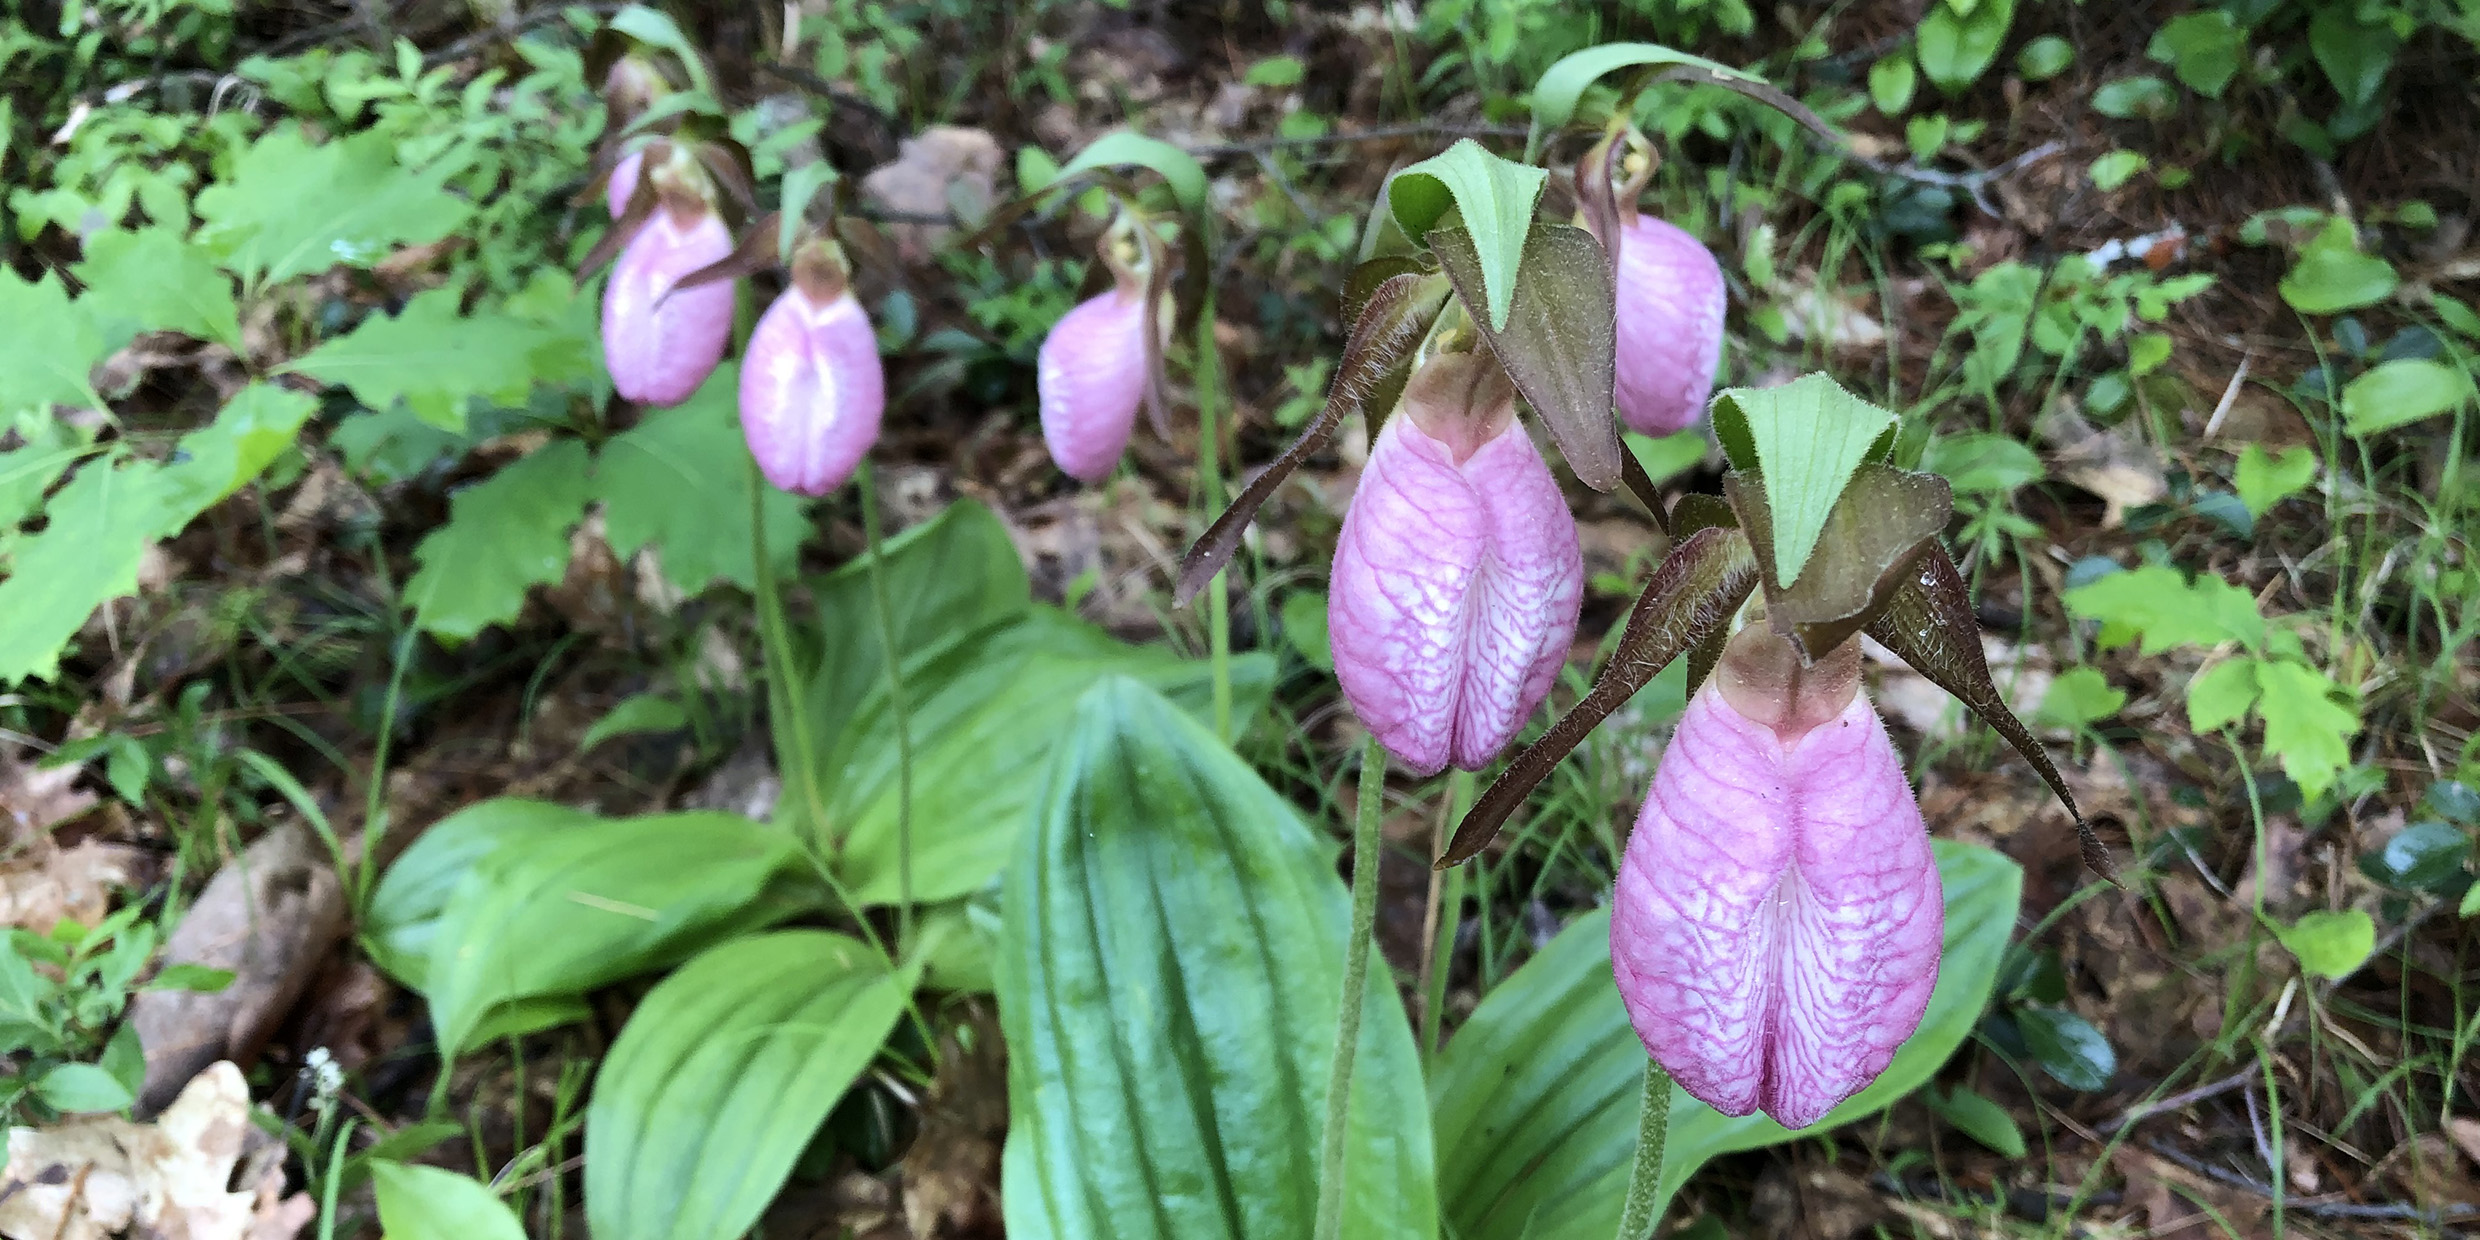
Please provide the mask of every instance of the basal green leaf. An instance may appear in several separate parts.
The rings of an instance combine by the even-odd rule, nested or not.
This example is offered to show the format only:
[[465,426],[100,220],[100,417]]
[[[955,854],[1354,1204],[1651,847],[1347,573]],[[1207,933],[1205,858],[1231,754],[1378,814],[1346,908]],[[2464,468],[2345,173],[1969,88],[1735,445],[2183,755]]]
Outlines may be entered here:
[[1534,207],[1548,178],[1548,171],[1495,156],[1467,137],[1443,153],[1404,169],[1389,182],[1388,207],[1398,226],[1411,238],[1427,237],[1451,208],[1457,212],[1476,256],[1487,326],[1503,329],[1507,323],[1532,226]]
[[2344,389],[2341,405],[2345,429],[2356,436],[2372,435],[2452,411],[2468,402],[2473,396],[2473,382],[2462,368],[2430,359],[2400,358],[2384,362],[2353,379]]
[[[695,595],[718,580],[753,589],[756,581],[750,532],[752,486],[759,485],[738,423],[738,365],[726,363],[685,403],[669,409],[650,410],[638,426],[603,445],[595,466],[591,490],[604,506],[604,533],[614,552],[626,558],[649,544],[656,546],[665,576],[685,593]],[[802,499],[769,486],[762,489],[769,553],[780,573],[789,567],[811,528]]]
[[2261,660],[2255,674],[2261,694],[2256,706],[2264,725],[2264,749],[2278,756],[2285,773],[2310,797],[2322,795],[2350,762],[2349,739],[2361,730],[2357,709],[2338,700],[2353,696],[2317,669],[2293,658]]
[[29,408],[10,418],[0,418],[0,434],[14,431],[20,446],[0,451],[0,536],[43,509],[45,496],[65,472],[88,452],[88,436],[48,411]]
[[[1580,918],[1489,994],[1449,1043],[1432,1070],[1429,1091],[1437,1137],[1441,1211],[1448,1233],[1462,1240],[1605,1240],[1616,1231],[1635,1143],[1645,1052],[1630,1026],[1611,977],[1608,913],[1605,909]],[[1805,1133],[1822,1132],[1873,1114],[1926,1082],[1971,1033],[1987,1003],[2017,912],[2022,872],[2011,860],[1987,848],[1932,840],[1944,887],[1946,939],[1937,983],[1921,1026],[1877,1081]],[[1720,1154],[1786,1142],[1798,1135],[1758,1115],[1729,1119],[1674,1089],[1660,1198],[1666,1201],[1705,1163]]]
[[[1295,1240],[1311,1233],[1326,1083],[1340,992],[1349,899],[1334,871],[1334,847],[1203,726],[1140,684],[1115,679],[1091,689],[1052,736],[1055,758],[1030,829],[1021,835],[1005,890],[1006,934],[999,961],[1000,1006],[1009,1052],[1010,1116],[1002,1194],[1008,1235],[1026,1240]],[[1394,986],[1370,986],[1350,1109],[1342,1234],[1361,1240],[1429,1240],[1439,1233],[1430,1139],[1416,1053]]]
[[376,1159],[369,1164],[379,1218],[386,1240],[526,1240],[525,1230],[509,1207],[492,1190],[470,1177],[436,1167]]
[[2289,273],[2279,283],[2278,290],[2286,303],[2303,314],[2331,314],[2376,304],[2392,294],[2400,280],[2388,261],[2359,251],[2356,229],[2349,219],[2336,217],[2311,241]]
[[158,227],[136,232],[107,230],[87,239],[84,260],[74,270],[85,289],[78,304],[111,342],[123,342],[143,331],[171,331],[243,350],[232,281],[201,248],[191,244],[179,231]]
[[[1537,224],[1523,241],[1524,265],[1509,311],[1497,315],[1498,326],[1476,323],[1491,352],[1546,427],[1579,480],[1606,493],[1621,481],[1622,459],[1611,393],[1615,342],[1615,294],[1606,253],[1586,231],[1565,225]],[[1468,229],[1446,228],[1427,234],[1431,246],[1468,308],[1487,274],[1485,259]]]
[[2327,979],[2340,979],[2357,970],[2375,950],[2375,925],[2368,913],[2355,909],[2335,911],[2323,910],[2307,913],[2296,924],[2279,930],[2280,941],[2299,961],[2303,970],[2312,976]]
[[[430,953],[422,978],[440,1044],[450,1056],[471,1048],[491,1009],[520,1000],[574,996],[683,958],[713,943],[818,905],[798,844],[786,833],[729,813],[689,812],[622,819],[583,819],[547,828],[541,816],[518,817],[512,834],[478,857],[455,883],[430,933]],[[383,927],[373,937],[403,937]]]
[[128,1107],[135,1100],[132,1091],[104,1067],[94,1064],[71,1062],[54,1065],[33,1081],[32,1092],[46,1104],[63,1113],[114,1112]]
[[2014,1010],[2015,1021],[2031,1054],[2047,1074],[2068,1088],[2088,1092],[2106,1089],[2117,1068],[2114,1049],[2104,1034],[2082,1017],[2065,1009],[2028,1005]]
[[819,930],[787,930],[724,942],[702,953],[649,992],[631,1015],[599,1069],[586,1119],[586,1199],[589,1225],[597,1240],[734,1240],[748,1232],[775,1196],[832,1108],[877,1055],[908,1001],[918,970],[893,970],[867,943]]
[[448,286],[417,293],[396,317],[372,314],[348,333],[328,341],[286,369],[347,387],[365,407],[382,411],[401,398],[424,421],[456,433],[465,428],[467,402],[477,397],[501,405],[521,405],[536,381],[577,378],[576,353],[561,331],[501,312],[460,315],[458,291]]
[[582,517],[589,498],[588,455],[583,443],[564,439],[549,443],[490,477],[457,493],[451,500],[450,519],[423,539],[414,552],[420,567],[406,585],[404,598],[414,607],[417,625],[452,641],[470,639],[489,626],[513,619],[521,611],[528,587],[558,581],[566,570],[570,548],[569,531]]
[[1766,480],[1765,495],[1772,517],[1771,559],[1785,587],[1796,583],[1847,481],[1896,423],[1892,414],[1847,392],[1826,375],[1815,373],[1771,389],[1728,388],[1717,397],[1712,409],[1716,432],[1734,469],[1761,469]]
[[56,274],[47,273],[33,283],[24,280],[12,270],[0,270],[0,321],[10,325],[0,356],[0,415],[31,410],[48,416],[53,404],[98,409],[103,403],[88,382],[91,369],[111,351],[105,337],[82,308],[74,307]]
[[1933,1112],[1961,1132],[2007,1158],[2018,1159],[2026,1157],[2027,1145],[2021,1129],[2005,1109],[1987,1097],[1967,1088],[1959,1087],[1950,1094],[1932,1087],[1921,1095]]
[[[944,900],[978,889],[1000,871],[1034,803],[1041,775],[1082,694],[1107,678],[1130,677],[1202,720],[1211,718],[1211,666],[1158,647],[1129,645],[1066,613],[1037,607],[1008,625],[984,632],[906,670],[912,765],[910,802],[911,896],[916,901]],[[818,765],[829,781],[830,822],[841,843],[838,874],[857,904],[894,904],[904,895],[902,770],[893,715],[882,683],[872,681],[839,734],[818,737],[825,750]],[[1267,654],[1246,654],[1231,660],[1235,725],[1245,727],[1270,694],[1276,667]]]
[[2416,821],[2390,836],[2380,847],[2360,857],[2359,870],[2378,883],[2397,890],[2442,893],[2466,877],[2465,863],[2473,848],[2470,835],[2455,826],[2439,821]]
[[85,464],[48,503],[46,527],[16,544],[8,576],[0,581],[0,683],[14,683],[32,677],[50,679],[57,671],[59,653],[100,604],[134,591],[141,557],[179,510],[176,491],[157,464],[99,459]]
[[2147,55],[2156,61],[2172,65],[2180,80],[2203,96],[2219,99],[2247,57],[2247,36],[2226,10],[2209,9],[2174,17],[2157,28],[2147,46]]
[[1198,160],[1173,144],[1129,131],[1117,131],[1097,137],[1059,170],[1052,183],[1064,181],[1090,169],[1126,166],[1142,166],[1162,176],[1183,210],[1196,213],[1204,203],[1208,180]]
[[2313,11],[2308,30],[2310,52],[2347,107],[2362,107],[2373,101],[2392,68],[2403,39],[2380,11],[2369,11],[2366,20],[2355,6],[2319,6]]
[[2178,645],[2212,646],[2236,641],[2251,651],[2261,649],[2265,638],[2265,624],[2250,593],[2213,573],[2200,574],[2192,584],[2171,567],[2148,565],[2112,574],[2064,592],[2063,599],[2071,615],[2129,627],[2142,635],[2141,653],[2149,656]]
[[2233,480],[2234,489],[2252,517],[2260,519],[2282,500],[2304,489],[2313,481],[2318,465],[2316,453],[2312,446],[2300,445],[2286,449],[2278,458],[2269,455],[2261,445],[2251,442],[2243,448],[2236,464]]
[[179,532],[190,520],[246,486],[295,443],[301,427],[317,409],[317,402],[310,395],[262,381],[248,386],[226,403],[211,424],[180,439],[174,461],[162,472],[173,509],[159,533],[166,538]]
[[254,289],[337,266],[370,267],[402,246],[438,241],[468,220],[471,206],[442,188],[454,169],[443,162],[416,172],[397,165],[393,139],[376,131],[313,144],[298,125],[287,125],[268,131],[238,156],[227,175],[197,195],[196,209],[204,222],[196,239]]
[[[1622,68],[1678,65],[1703,69],[1715,75],[1762,83],[1764,79],[1711,60],[1651,43],[1621,42],[1603,44],[1568,54],[1552,65],[1537,82],[1531,95],[1532,123],[1527,151],[1538,153],[1547,134],[1565,126],[1572,118],[1584,91],[1605,75]],[[1419,236],[1423,230],[1413,230],[1411,235]]]
[[2059,674],[2048,689],[2036,714],[2037,720],[2047,725],[2071,731],[2079,730],[2115,714],[2126,704],[2127,696],[2124,691],[2111,686],[2099,669],[2087,666],[2071,668]]
[[1915,53],[1926,76],[1946,94],[1963,92],[1985,72],[1999,54],[2012,21],[2015,0],[1980,0],[1966,14],[1947,4],[1931,4],[1916,30]]

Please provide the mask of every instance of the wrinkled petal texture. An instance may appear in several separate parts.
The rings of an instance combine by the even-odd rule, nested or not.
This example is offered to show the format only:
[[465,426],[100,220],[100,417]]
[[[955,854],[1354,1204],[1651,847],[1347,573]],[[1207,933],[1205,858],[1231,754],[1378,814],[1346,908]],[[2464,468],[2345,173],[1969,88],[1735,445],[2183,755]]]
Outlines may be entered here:
[[1449,446],[1400,413],[1383,427],[1344,520],[1330,584],[1330,635],[1340,687],[1361,719],[1405,766],[1425,775],[1452,763],[1477,770],[1501,752],[1544,698],[1573,641],[1584,574],[1576,524],[1547,465],[1521,427],[1511,423],[1459,464]]
[[630,199],[634,193],[642,170],[644,151],[632,151],[622,157],[614,167],[607,184],[606,193],[607,208],[615,221],[622,216]]
[[607,368],[621,397],[654,407],[677,405],[693,394],[720,362],[727,344],[733,317],[733,282],[721,279],[665,298],[679,278],[729,256],[733,240],[722,221],[709,212],[683,228],[668,210],[657,210],[626,245],[614,266],[604,297],[602,329]]
[[1650,1052],[1688,1092],[1727,1115],[1761,1109],[1788,1128],[1810,1126],[1877,1077],[1920,1022],[1936,980],[1943,928],[1942,894],[1924,825],[1894,747],[1864,695],[1837,717],[1787,744],[1772,729],[1737,715],[1710,682],[1692,701],[1662,761],[1622,862],[1611,930],[1614,973],[1633,1024]]
[[867,315],[854,297],[846,293],[821,307],[795,287],[782,294],[760,320],[751,337],[740,373],[739,408],[746,441],[769,482],[785,491],[816,496],[832,491],[847,479],[878,437],[885,403],[883,367]]
[[1641,215],[1623,234],[1617,283],[1615,403],[1625,425],[1643,434],[1664,435],[1693,426],[1704,414],[1720,363],[1727,298],[1721,268],[1712,254],[1690,234],[1664,221]]
[[1143,397],[1144,373],[1142,296],[1133,291],[1111,291],[1077,305],[1055,325],[1040,348],[1037,373],[1040,417],[1045,441],[1053,460],[1063,471],[1089,484],[1106,480],[1122,455]]

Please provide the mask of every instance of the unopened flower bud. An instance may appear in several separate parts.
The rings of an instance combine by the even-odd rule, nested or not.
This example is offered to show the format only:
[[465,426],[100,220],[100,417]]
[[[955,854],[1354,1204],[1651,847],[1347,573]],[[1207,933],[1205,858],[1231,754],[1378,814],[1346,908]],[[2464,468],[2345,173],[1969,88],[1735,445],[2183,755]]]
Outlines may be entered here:
[[733,283],[722,279],[674,293],[674,286],[682,277],[728,257],[733,248],[732,235],[712,211],[696,211],[685,216],[669,203],[653,212],[622,251],[611,274],[604,297],[602,331],[607,367],[620,396],[642,404],[670,407],[688,399],[718,365],[728,342],[734,307]]
[[1513,417],[1513,388],[1495,363],[1474,355],[1449,353],[1428,362],[1414,377],[1374,445],[1341,529],[1330,587],[1329,626],[1335,666],[1343,692],[1361,719],[1402,764],[1424,775],[1454,764],[1478,770],[1504,749],[1545,697],[1574,639],[1584,575],[1576,523],[1546,463]]
[[1635,1028],[1651,1054],[1687,1092],[1730,1116],[1761,1110],[1788,1128],[1812,1125],[1876,1078],[1918,1026],[1935,985],[1943,936],[1942,892],[1923,821],[1895,748],[1858,685],[1858,648],[1850,642],[1806,668],[1788,642],[1760,625],[1741,631],[1687,708],[1663,757],[1620,866],[1610,940],[1616,983]]
[[1061,470],[1089,484],[1106,480],[1124,452],[1145,387],[1143,288],[1123,280],[1118,287],[1077,305],[1055,324],[1040,348],[1037,375],[1041,426],[1050,455]]
[[1720,363],[1727,298],[1722,272],[1714,256],[1688,233],[1662,220],[1641,215],[1620,230],[1616,310],[1615,403],[1622,421],[1631,429],[1650,435],[1666,435],[1695,425],[1703,415]]
[[883,367],[868,316],[850,292],[841,292],[822,305],[798,286],[788,288],[762,316],[749,341],[740,372],[739,409],[746,442],[769,482],[782,490],[814,496],[829,493],[847,479],[878,437],[885,401]]

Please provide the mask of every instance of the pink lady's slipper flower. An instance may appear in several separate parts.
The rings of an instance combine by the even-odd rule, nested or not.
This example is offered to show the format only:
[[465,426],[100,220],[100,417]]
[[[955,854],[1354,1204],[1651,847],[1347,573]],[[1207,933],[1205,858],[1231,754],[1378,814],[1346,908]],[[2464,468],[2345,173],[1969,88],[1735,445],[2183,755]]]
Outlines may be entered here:
[[1142,284],[1123,275],[1116,288],[1081,303],[1058,321],[1040,347],[1037,374],[1041,426],[1050,455],[1062,471],[1090,485],[1107,479],[1125,449],[1145,387],[1145,301]]
[[1704,413],[1720,363],[1726,300],[1722,271],[1711,252],[1680,228],[1650,216],[1639,216],[1618,229],[1615,403],[1623,423],[1642,434],[1665,435],[1696,425]]
[[806,251],[796,260],[794,281],[761,318],[750,339],[740,373],[739,407],[745,438],[768,481],[782,490],[816,496],[842,485],[878,437],[885,403],[884,373],[874,333],[864,309],[843,285],[840,267],[827,276]]
[[1472,353],[1447,353],[1430,360],[1413,378],[1373,446],[1340,534],[1330,587],[1330,634],[1338,680],[1354,711],[1402,764],[1425,775],[1450,764],[1477,770],[1501,752],[1544,698],[1573,641],[1584,575],[1576,524],[1551,472],[1513,415],[1514,390],[1496,364]]
[[1634,1026],[1653,1057],[1691,1094],[1729,1116],[1760,1109],[1788,1128],[1814,1124],[1878,1076],[1920,1022],[1935,983],[1942,940],[1942,894],[1921,816],[1892,742],[1858,686],[1858,652],[1851,642],[1806,669],[1788,642],[1758,624],[1737,635],[1677,726],[1627,848],[1617,885],[1611,932],[1615,979]]
[[730,256],[734,238],[715,212],[666,192],[664,203],[649,216],[620,254],[605,291],[602,325],[606,364],[618,393],[628,400],[654,406],[672,406],[688,399],[719,364],[728,342],[734,307],[733,283],[723,279],[674,293],[674,286],[682,277]]

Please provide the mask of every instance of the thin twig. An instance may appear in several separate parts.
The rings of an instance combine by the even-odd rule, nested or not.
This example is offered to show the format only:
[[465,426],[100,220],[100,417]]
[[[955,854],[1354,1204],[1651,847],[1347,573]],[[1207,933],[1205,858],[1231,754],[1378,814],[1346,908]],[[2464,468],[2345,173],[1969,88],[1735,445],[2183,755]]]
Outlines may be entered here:
[[2252,1068],[2218,1081],[2150,1103],[2139,1103],[2117,1118],[2099,1125],[2095,1131],[2105,1135],[2112,1134],[2133,1124],[2162,1113],[2182,1109],[2195,1103],[2230,1092],[2243,1086],[2253,1079],[2254,1072]]
[[[2364,1203],[2310,1199],[2287,1199],[2285,1209],[2317,1217],[2345,1219],[2399,1219],[2419,1221],[2435,1227],[2448,1218],[2460,1218],[2480,1214],[2480,1207],[2458,1202],[2431,1209],[2412,1203]],[[2143,1144],[2153,1153],[2189,1171],[2267,1199],[2275,1197],[2275,1186],[2184,1153],[2162,1141],[2149,1139]]]
[[1862,155],[1846,147],[1838,153],[1845,158],[1872,171],[1915,183],[1964,190],[1980,210],[1994,218],[2003,214],[1987,196],[1988,187],[1996,181],[2065,150],[2063,142],[2053,140],[2032,148],[1992,168],[1959,173],[1920,168],[1910,165],[1896,165]]

